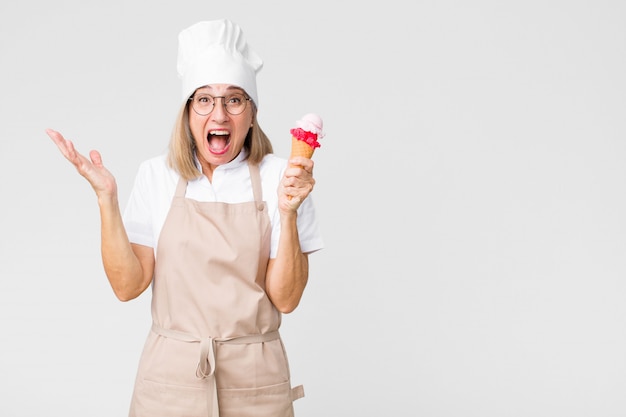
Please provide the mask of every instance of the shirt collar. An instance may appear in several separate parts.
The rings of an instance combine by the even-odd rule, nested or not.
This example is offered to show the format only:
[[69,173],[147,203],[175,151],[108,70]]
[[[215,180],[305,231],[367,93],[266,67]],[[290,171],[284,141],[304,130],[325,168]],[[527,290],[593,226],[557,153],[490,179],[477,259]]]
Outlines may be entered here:
[[[235,169],[246,163],[246,161],[248,154],[246,149],[243,147],[239,154],[231,161],[223,165],[218,166],[215,170],[228,170]],[[194,159],[196,167],[201,173],[200,177],[203,177],[202,171],[202,167],[196,154],[194,155]]]

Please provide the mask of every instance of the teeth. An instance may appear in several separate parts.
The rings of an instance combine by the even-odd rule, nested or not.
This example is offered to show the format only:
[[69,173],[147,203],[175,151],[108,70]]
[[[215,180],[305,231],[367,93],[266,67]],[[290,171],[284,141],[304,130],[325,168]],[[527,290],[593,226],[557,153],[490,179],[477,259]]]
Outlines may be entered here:
[[209,134],[217,136],[218,135],[228,135],[229,133],[225,131],[210,131]]

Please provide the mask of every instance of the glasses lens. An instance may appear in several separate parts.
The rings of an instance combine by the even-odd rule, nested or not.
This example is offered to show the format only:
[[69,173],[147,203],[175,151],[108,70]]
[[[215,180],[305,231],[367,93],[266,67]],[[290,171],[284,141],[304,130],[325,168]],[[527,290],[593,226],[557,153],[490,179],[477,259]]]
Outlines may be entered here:
[[229,114],[236,115],[240,114],[245,110],[247,101],[244,95],[238,94],[234,94],[224,98],[224,103],[226,110]]
[[215,100],[212,96],[204,94],[194,95],[192,105],[195,111],[200,115],[208,115],[213,109]]

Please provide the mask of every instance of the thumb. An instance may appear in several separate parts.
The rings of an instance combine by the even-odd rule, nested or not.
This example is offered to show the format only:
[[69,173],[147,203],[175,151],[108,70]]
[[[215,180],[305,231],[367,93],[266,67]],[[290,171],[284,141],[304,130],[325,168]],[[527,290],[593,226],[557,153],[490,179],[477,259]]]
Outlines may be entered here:
[[103,165],[101,155],[98,151],[94,150],[93,150],[89,152],[90,158],[93,164],[98,167],[102,167]]

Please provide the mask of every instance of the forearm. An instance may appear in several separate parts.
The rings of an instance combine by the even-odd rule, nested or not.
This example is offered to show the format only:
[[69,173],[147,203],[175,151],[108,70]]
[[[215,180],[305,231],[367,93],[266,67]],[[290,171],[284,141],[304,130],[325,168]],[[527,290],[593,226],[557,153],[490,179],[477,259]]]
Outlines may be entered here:
[[141,263],[130,243],[124,227],[118,201],[116,196],[98,199],[101,218],[101,252],[104,269],[111,286],[115,294],[120,300],[125,301],[135,298],[143,292],[150,283],[151,275],[147,277]]
[[308,280],[308,256],[302,253],[300,246],[296,222],[297,215],[294,212],[292,215],[281,218],[281,234],[276,258],[270,260],[266,277],[266,291],[270,299],[279,311],[286,313],[292,312],[297,307],[299,303]]

